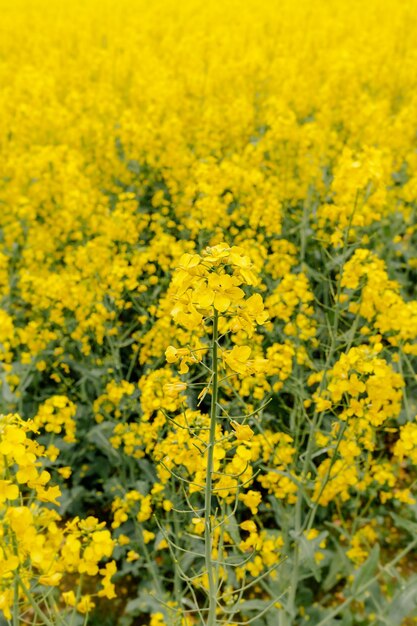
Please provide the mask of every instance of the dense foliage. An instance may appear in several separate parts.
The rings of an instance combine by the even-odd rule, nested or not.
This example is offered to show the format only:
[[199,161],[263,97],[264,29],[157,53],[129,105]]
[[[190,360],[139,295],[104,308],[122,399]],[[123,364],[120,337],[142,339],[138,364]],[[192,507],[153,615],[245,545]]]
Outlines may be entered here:
[[182,0],[82,0],[0,0],[0,153],[0,430],[0,623],[42,625],[189,626],[223,624],[266,626],[406,626],[417,621],[417,292],[417,4],[412,0],[281,0]]

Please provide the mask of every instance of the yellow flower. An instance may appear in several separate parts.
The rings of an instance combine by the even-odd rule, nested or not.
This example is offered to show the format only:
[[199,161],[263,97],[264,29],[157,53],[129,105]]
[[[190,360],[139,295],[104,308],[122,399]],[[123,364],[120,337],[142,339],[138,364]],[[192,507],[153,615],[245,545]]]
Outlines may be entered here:
[[220,275],[214,273],[207,276],[207,286],[194,291],[195,304],[202,308],[207,308],[213,305],[216,310],[222,313],[226,312],[232,303],[237,303],[243,299],[244,295],[243,290],[238,287],[239,282],[236,278],[226,274]]
[[73,590],[69,590],[71,591],[63,592],[62,595],[63,599],[66,604],[72,607],[74,607],[76,603],[76,598],[75,594]]
[[19,490],[17,485],[12,484],[10,480],[0,480],[0,503],[4,503],[6,499],[10,500],[14,500],[18,498],[19,494]]
[[62,574],[57,572],[54,573],[41,575],[39,579],[40,584],[46,585],[49,586],[58,586],[62,578]]
[[107,563],[104,568],[99,569],[99,573],[103,576],[101,583],[103,588],[98,592],[98,597],[105,597],[109,599],[112,599],[116,597],[115,588],[114,584],[111,581],[112,576],[116,573],[117,569],[115,560],[114,560]]
[[91,612],[91,611],[95,606],[94,602],[92,600],[90,595],[87,594],[82,596],[80,601],[77,603],[76,607],[78,611],[82,614],[85,614]]
[[258,492],[251,490],[250,489],[247,493],[239,495],[239,499],[251,510],[252,514],[256,514],[258,511],[258,507],[262,500],[262,495]]
[[249,367],[248,362],[251,352],[251,348],[248,346],[234,346],[232,350],[224,352],[223,358],[229,368],[241,375],[247,375]]
[[68,479],[71,476],[72,472],[72,468],[68,466],[57,469],[59,473],[64,479]]
[[256,524],[251,520],[246,520],[240,524],[240,526],[242,529],[252,533],[255,533],[257,530]]
[[253,430],[251,429],[249,425],[243,425],[231,419],[231,425],[234,430],[236,434],[236,438],[240,441],[250,441],[254,434]]

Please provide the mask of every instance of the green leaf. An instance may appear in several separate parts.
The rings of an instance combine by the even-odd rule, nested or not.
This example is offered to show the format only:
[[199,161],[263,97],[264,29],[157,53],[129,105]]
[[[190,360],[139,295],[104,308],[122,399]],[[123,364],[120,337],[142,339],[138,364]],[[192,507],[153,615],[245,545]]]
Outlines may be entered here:
[[350,610],[348,610],[343,612],[342,617],[341,626],[352,626],[353,622],[353,618],[351,613]]
[[397,591],[389,606],[387,621],[391,626],[401,626],[405,618],[415,616],[417,613],[417,576],[415,576],[406,583],[403,587]]
[[241,539],[239,530],[239,526],[234,515],[231,514],[231,509],[229,506],[227,509],[228,520],[227,525],[227,531],[230,536],[235,544],[238,545]]
[[391,513],[391,517],[392,517],[396,525],[408,531],[413,537],[417,536],[417,523],[399,516],[400,515],[394,514],[396,513]]
[[367,560],[363,564],[358,570],[355,577],[351,590],[353,595],[355,595],[362,592],[363,588],[371,581],[374,576],[378,566],[379,560],[380,548],[378,543],[372,549]]
[[327,575],[322,585],[324,591],[328,591],[334,587],[343,578],[349,575],[351,571],[351,564],[348,560],[343,549],[335,541],[334,547],[335,547],[330,564]]
[[322,572],[320,567],[316,560],[316,555],[319,551],[319,545],[327,535],[327,532],[323,532],[318,537],[313,540],[309,540],[303,535],[296,538],[299,544],[301,555],[301,561],[304,568],[306,568],[308,573],[312,573],[317,582],[320,582],[322,576]]
[[88,432],[87,436],[87,440],[92,443],[105,455],[111,460],[115,462],[119,461],[119,455],[115,449],[111,445],[109,441],[113,428],[113,424],[109,422],[103,422],[95,426]]
[[265,615],[266,621],[268,626],[276,626],[279,622],[280,618],[280,614],[282,614],[282,609],[278,609],[275,607],[271,607],[271,609],[269,609]]
[[160,599],[156,599],[152,593],[146,588],[139,592],[139,596],[133,599],[128,602],[125,609],[125,613],[129,615],[134,615],[136,616],[145,614],[151,612],[161,612],[161,604]]
[[9,385],[5,377],[3,375],[2,380],[2,387],[1,385],[2,394],[4,401],[8,404],[14,404],[16,401],[16,396],[12,393]]

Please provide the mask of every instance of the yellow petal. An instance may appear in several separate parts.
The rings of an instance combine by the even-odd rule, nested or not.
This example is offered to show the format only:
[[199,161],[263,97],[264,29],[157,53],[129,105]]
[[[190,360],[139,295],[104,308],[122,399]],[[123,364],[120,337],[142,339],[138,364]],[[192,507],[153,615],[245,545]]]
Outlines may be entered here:
[[231,302],[229,296],[228,298],[225,294],[219,293],[217,293],[214,299],[214,306],[216,310],[222,313],[226,311],[229,307]]
[[214,294],[213,290],[206,288],[202,288],[195,291],[193,297],[193,303],[200,308],[206,308],[210,307],[213,303],[214,299]]

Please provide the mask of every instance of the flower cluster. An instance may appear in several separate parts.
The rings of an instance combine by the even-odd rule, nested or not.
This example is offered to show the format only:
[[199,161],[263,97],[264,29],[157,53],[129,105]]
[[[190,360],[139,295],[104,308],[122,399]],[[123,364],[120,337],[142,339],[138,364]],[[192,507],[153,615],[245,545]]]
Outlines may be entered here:
[[[0,417],[0,451],[2,460],[0,464],[0,533],[2,540],[0,555],[0,607],[6,619],[11,619],[12,612],[16,610],[22,615],[30,611],[32,594],[46,588],[58,588],[64,603],[82,613],[88,613],[95,606],[91,594],[83,594],[81,585],[76,593],[68,587],[70,575],[94,577],[101,574],[101,587],[98,592],[98,597],[115,598],[115,589],[111,578],[116,572],[116,562],[107,560],[112,556],[115,543],[104,523],[91,516],[84,519],[76,518],[65,522],[54,508],[49,508],[48,503],[56,504],[61,494],[58,486],[50,486],[51,475],[41,467],[45,449],[30,437],[36,430],[34,423],[22,421],[18,415],[12,414]],[[103,560],[108,561],[104,566]]]

